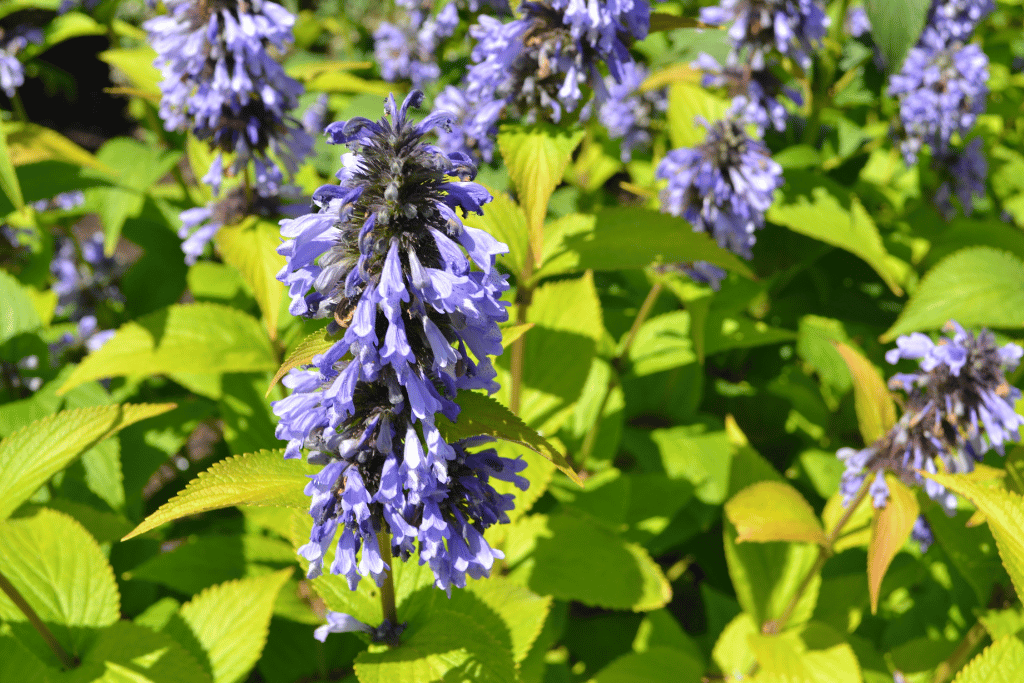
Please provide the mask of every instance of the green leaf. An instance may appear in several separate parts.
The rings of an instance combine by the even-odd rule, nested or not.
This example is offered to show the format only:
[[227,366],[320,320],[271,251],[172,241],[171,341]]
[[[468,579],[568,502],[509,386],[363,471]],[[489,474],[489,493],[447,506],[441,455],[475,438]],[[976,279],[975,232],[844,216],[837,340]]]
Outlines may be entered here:
[[266,396],[269,396],[275,385],[291,370],[311,363],[314,357],[325,352],[332,347],[336,340],[332,340],[327,334],[325,330],[320,330],[309,335],[299,343],[277,371],[266,392]]
[[449,443],[474,436],[485,435],[524,446],[544,456],[574,481],[583,484],[561,452],[535,430],[531,429],[507,408],[488,396],[474,392],[460,392],[457,398],[460,409],[459,417],[454,424],[441,414],[437,418],[437,426],[445,440]]
[[[245,677],[259,659],[266,641],[270,620],[278,593],[293,573],[291,568],[276,573],[244,580],[227,582],[206,590],[181,607],[177,618],[171,620],[163,631],[178,640],[197,657],[208,664],[214,683],[237,683]],[[198,645],[201,650],[192,650]]]
[[754,277],[748,265],[736,255],[721,247],[707,234],[693,231],[690,225],[681,218],[638,207],[618,207],[600,210],[594,215],[580,216],[581,228],[566,232],[561,244],[538,272],[535,279],[560,273],[587,270],[622,270],[647,267],[655,263],[673,263],[703,260],[749,277]]
[[275,435],[277,419],[273,414],[271,403],[263,394],[263,388],[266,384],[268,373],[247,373],[222,375],[222,393],[218,400],[218,409],[224,425],[223,434],[231,453],[255,452],[265,448],[277,448],[282,442]]
[[703,117],[704,121],[712,123],[723,119],[729,106],[729,101],[715,95],[698,83],[684,82],[673,82],[669,90],[669,105],[667,114],[670,138],[674,148],[695,147],[703,143],[707,136],[707,129],[697,121],[697,117]]
[[889,491],[889,500],[882,510],[876,510],[872,525],[871,541],[868,548],[867,572],[872,614],[876,613],[883,579],[893,559],[902,548],[909,537],[920,511],[916,497],[912,491],[892,474],[885,476]]
[[238,270],[252,289],[258,304],[270,338],[276,339],[281,297],[284,291],[284,285],[276,279],[276,275],[285,264],[285,258],[277,253],[276,249],[281,241],[278,225],[265,220],[254,220],[235,226],[227,226],[218,231],[216,238],[217,247],[224,261]]
[[765,216],[770,221],[812,238],[846,250],[867,262],[896,295],[904,293],[900,285],[909,266],[887,253],[875,223],[856,195],[846,188],[819,174],[802,170],[788,170],[785,175],[785,184]]
[[42,323],[34,307],[27,288],[4,270],[0,270],[0,300],[3,304],[0,314],[0,344],[20,334],[38,329]]
[[543,241],[543,227],[546,219],[549,200],[556,186],[561,182],[573,152],[584,137],[583,129],[568,130],[550,123],[539,123],[534,125],[507,124],[502,126],[497,138],[498,145],[526,217],[535,262],[540,263]]
[[845,362],[853,379],[855,408],[860,431],[865,444],[870,445],[883,436],[896,422],[895,407],[892,397],[878,371],[867,358],[851,347],[838,341],[832,341],[833,345]]
[[320,469],[301,460],[284,460],[281,450],[264,451],[234,456],[218,462],[189,483],[186,488],[148,517],[122,540],[132,538],[173,520],[207,511],[238,505],[247,505],[309,509],[309,499],[303,492],[309,476]]
[[110,49],[99,53],[97,57],[108,64],[115,67],[125,74],[133,86],[142,92],[156,97],[160,96],[159,83],[161,79],[161,74],[159,70],[154,64],[157,55],[154,49],[146,44],[135,48]]
[[19,180],[15,172],[12,153],[7,141],[7,137],[3,126],[0,126],[0,188],[16,209],[20,210],[24,208],[24,200]]
[[509,247],[509,254],[497,257],[498,262],[504,262],[510,272],[518,276],[523,271],[529,247],[530,232],[525,214],[520,206],[505,192],[487,188],[493,198],[484,207],[483,215],[470,214],[462,220],[468,226],[483,230]]
[[30,122],[13,122],[4,125],[7,136],[7,141],[13,163],[18,166],[45,161],[59,161],[97,170],[104,174],[114,174],[114,170],[100,161],[91,153],[56,131]]
[[804,683],[861,683],[863,678],[856,654],[840,633],[824,624],[811,622],[798,632],[792,631],[773,636],[757,634],[750,637],[750,643],[760,668],[753,680],[757,683],[789,683],[793,681]]
[[1007,635],[994,642],[965,666],[954,679],[954,683],[1016,683],[1024,678],[1024,645],[1018,637]]
[[502,618],[509,630],[513,660],[518,664],[526,657],[545,624],[552,602],[551,596],[539,596],[526,588],[515,584],[501,577],[497,576],[468,583],[466,588]]
[[985,517],[995,539],[1000,556],[1018,594],[1024,594],[1024,501],[1019,494],[996,487],[986,487],[967,476],[959,475],[921,473],[937,482],[949,490],[969,499]]
[[736,542],[753,541],[761,542],[779,541],[810,542],[825,545],[825,534],[812,508],[798,491],[786,483],[774,481],[761,481],[743,489],[725,504],[725,513],[737,530]]
[[941,328],[948,320],[955,320],[965,327],[986,326],[1001,328],[1019,328],[1024,326],[1024,262],[1009,253],[986,247],[972,247],[961,250],[942,260],[924,276],[893,326],[882,335],[881,340],[888,343],[901,334]]
[[3,670],[4,680],[22,683],[49,683],[48,670],[45,664],[15,638],[9,635],[0,634],[0,662],[3,662]]
[[68,410],[37,420],[0,442],[0,520],[5,519],[36,492],[39,487],[78,456],[105,438],[134,423],[166,412],[174,408],[174,404],[127,404],[83,409]]
[[500,326],[500,330],[502,335],[502,344],[503,348],[507,348],[533,327],[535,323],[524,323],[520,324],[508,324]]
[[173,373],[216,374],[234,372],[258,372],[274,370],[277,364],[266,332],[254,318],[234,308],[213,304],[177,305],[143,316],[120,327],[112,339],[97,351],[88,355],[72,374],[58,393],[64,394],[75,387],[91,380],[119,376],[168,374]]
[[886,60],[886,70],[891,73],[899,70],[907,52],[918,40],[925,23],[930,4],[929,0],[865,0],[864,6],[871,24],[871,34]]
[[[346,577],[325,572],[312,581],[313,587],[330,610],[346,613],[368,624],[379,624],[383,618],[379,589],[372,580],[361,580],[355,591],[349,589]],[[437,592],[434,582],[434,576],[428,565],[419,565],[415,562],[395,562],[393,570],[396,598],[396,607],[401,621],[409,618],[410,605],[409,601],[411,597],[424,589]],[[308,515],[304,515],[301,542],[305,543],[309,536],[311,521]]]
[[[113,573],[97,543],[80,524],[67,515],[43,508],[34,516],[0,522],[0,570],[51,630],[59,642],[73,655],[82,655],[91,638],[90,630],[116,623],[119,618],[120,599]],[[26,617],[4,594],[0,593],[0,619],[8,621],[17,634],[25,633],[20,639],[45,661],[59,665],[54,655],[29,625]]]
[[[559,600],[574,600],[586,605],[620,610],[647,611],[663,607],[671,598],[671,588],[660,568],[640,545],[624,541],[611,531],[595,522],[566,515],[533,515],[519,521],[509,529],[505,550],[509,566],[514,567],[510,574],[511,579],[526,585],[537,594],[550,595]],[[600,567],[600,571],[587,570]]]
[[670,675],[672,681],[680,683],[700,683],[704,672],[703,664],[690,654],[671,648],[661,646],[651,648],[641,653],[631,653],[618,658],[598,672],[591,681],[595,683],[660,683],[666,680],[666,676]]
[[95,644],[87,651],[80,666],[57,679],[63,683],[210,683],[210,677],[193,655],[168,635],[125,621],[120,621],[100,631]]
[[715,663],[725,675],[727,680],[743,681],[751,671],[759,665],[751,648],[751,640],[759,635],[759,628],[749,613],[744,612],[735,616],[722,631],[715,643],[712,653],[712,657]]

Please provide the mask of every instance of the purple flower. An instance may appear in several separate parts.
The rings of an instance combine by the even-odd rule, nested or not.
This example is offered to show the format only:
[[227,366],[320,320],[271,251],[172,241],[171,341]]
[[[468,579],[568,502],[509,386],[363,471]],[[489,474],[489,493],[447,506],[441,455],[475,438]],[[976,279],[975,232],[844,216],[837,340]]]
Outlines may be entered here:
[[58,194],[50,199],[43,199],[33,203],[33,208],[37,211],[58,210],[67,211],[71,211],[81,206],[85,201],[84,192],[78,190]]
[[439,78],[442,74],[437,61],[437,51],[442,41],[453,34],[458,25],[459,18],[456,3],[448,2],[434,17],[431,10],[432,2],[423,6],[419,3],[405,1],[401,5],[406,7],[408,12],[400,23],[382,22],[374,34],[374,53],[384,79],[390,81],[410,79],[414,88],[421,88]]
[[910,49],[900,72],[891,76],[889,92],[899,100],[900,118],[897,134],[905,162],[909,165],[916,163],[919,152],[924,145],[930,146],[934,156],[943,156],[948,153],[950,141],[954,134],[965,136],[974,126],[977,116],[984,110],[987,93],[988,58],[976,44],[956,45],[937,49],[925,43]]
[[863,6],[855,6],[849,8],[846,15],[844,23],[844,27],[847,33],[853,37],[858,38],[871,31],[871,22]]
[[282,194],[292,195],[293,187],[285,186],[269,196],[263,196],[259,193],[252,193],[248,198],[244,188],[237,187],[226,193],[223,199],[210,201],[206,206],[190,208],[182,212],[179,217],[183,224],[177,235],[183,240],[182,245],[186,264],[193,265],[223,226],[239,224],[246,216],[257,216],[268,217],[277,216],[288,209],[281,206]]
[[56,311],[57,315],[79,320],[93,312],[98,303],[108,301],[123,301],[124,298],[114,282],[120,273],[120,266],[114,258],[105,256],[103,249],[103,233],[95,233],[77,245],[73,239],[58,237],[50,267],[50,271],[55,280],[51,288],[58,296]]
[[692,65],[703,71],[702,83],[704,87],[725,87],[732,98],[731,115],[746,119],[755,124],[762,131],[770,127],[783,132],[786,128],[787,112],[780,100],[784,95],[797,105],[804,103],[802,97],[798,90],[784,87],[782,81],[769,69],[754,70],[747,64],[722,66],[710,55],[701,53]]
[[290,173],[295,173],[301,160],[312,151],[312,140],[292,115],[303,86],[288,76],[271,54],[271,49],[282,53],[292,41],[291,30],[295,18],[280,5],[266,0],[215,0],[165,0],[171,14],[152,18],[144,24],[158,57],[154,63],[162,72],[160,113],[168,130],[188,130],[219,152],[204,179],[218,194],[224,173],[224,153],[233,155],[227,174],[236,175],[252,161],[257,186],[264,195],[275,193],[283,180],[280,164]]
[[814,0],[722,0],[718,6],[702,8],[700,16],[703,22],[715,25],[731,24],[728,33],[733,46],[729,59],[731,64],[746,63],[754,70],[763,70],[768,66],[767,57],[775,53],[790,57],[806,70],[811,64],[810,54],[819,46],[826,33],[829,20],[821,6]]
[[933,0],[926,26],[920,41],[936,49],[942,49],[950,46],[957,42],[962,43],[968,42],[979,22],[995,9],[995,0]]
[[598,119],[606,128],[611,139],[622,139],[621,159],[624,163],[630,160],[635,149],[649,149],[652,141],[652,120],[658,113],[662,114],[667,110],[668,102],[664,89],[640,92],[639,88],[648,75],[644,67],[632,62],[625,62],[621,68],[622,81],[618,82],[609,75],[604,80],[609,97],[600,103],[598,109]]
[[983,140],[977,136],[961,151],[951,151],[948,156],[933,159],[933,165],[945,178],[932,201],[947,220],[951,220],[956,212],[951,200],[955,194],[966,216],[973,212],[973,197],[984,198],[986,189],[985,183],[987,176],[988,166],[983,147]]
[[392,555],[404,561],[415,554],[432,568],[438,588],[464,587],[467,576],[484,577],[502,554],[488,545],[481,532],[492,524],[507,521],[514,497],[497,493],[489,483],[492,478],[512,482],[524,490],[528,482],[518,474],[526,462],[500,457],[494,449],[477,450],[489,440],[477,437],[448,444],[436,424],[437,413],[455,421],[460,413],[455,394],[462,389],[498,389],[489,356],[502,352],[498,323],[507,319],[506,305],[498,299],[508,286],[493,262],[507,248],[482,231],[463,225],[459,213],[479,212],[491,196],[472,180],[476,169],[464,153],[445,154],[422,139],[430,131],[449,122],[453,115],[438,110],[417,124],[407,118],[408,108],[422,103],[423,93],[414,90],[399,108],[391,96],[384,105],[387,117],[375,122],[359,118],[327,126],[328,141],[349,146],[336,184],[323,186],[312,195],[316,212],[281,222],[285,241],[278,250],[288,261],[277,277],[288,286],[293,314],[329,319],[328,331],[340,338],[308,368],[292,370],[284,382],[294,393],[273,405],[280,422],[276,434],[288,442],[285,457],[298,457],[305,448],[309,462],[325,465],[307,484],[314,524],[309,543],[299,551],[309,562],[309,577],[321,574],[330,546],[336,546],[329,572],[345,576],[353,590],[362,577],[371,576],[380,586],[388,570],[379,542],[390,542]]
[[926,552],[934,542],[934,535],[931,527],[923,515],[919,515],[916,520],[910,535],[911,539],[919,544],[922,553]]
[[43,40],[42,32],[35,28],[20,26],[6,33],[0,28],[0,89],[10,98],[14,97],[16,89],[24,83],[24,67],[15,55],[21,51],[30,43],[42,44]]
[[657,167],[656,177],[669,181],[660,198],[662,212],[684,217],[698,231],[710,233],[720,245],[746,258],[751,258],[751,248],[755,241],[754,232],[764,226],[764,214],[772,202],[774,190],[783,184],[781,167],[771,159],[770,153],[763,143],[749,137],[744,129],[744,121],[733,117],[712,124],[702,123],[709,129],[705,144],[695,148],[683,148],[670,151]]

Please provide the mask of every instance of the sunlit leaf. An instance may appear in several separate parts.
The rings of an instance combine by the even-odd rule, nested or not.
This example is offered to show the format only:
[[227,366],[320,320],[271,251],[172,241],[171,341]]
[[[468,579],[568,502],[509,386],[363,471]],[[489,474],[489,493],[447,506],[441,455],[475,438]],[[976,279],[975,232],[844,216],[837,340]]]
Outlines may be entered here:
[[885,478],[889,489],[889,498],[885,507],[876,511],[872,527],[871,541],[868,547],[868,560],[867,571],[872,613],[876,613],[883,579],[893,559],[902,548],[909,537],[919,513],[919,507],[914,493],[895,477],[890,475]]
[[736,542],[751,541],[763,542],[770,541],[803,541],[825,545],[825,534],[812,508],[798,491],[784,482],[762,481],[747,487],[731,498],[725,505],[725,513],[737,530]]

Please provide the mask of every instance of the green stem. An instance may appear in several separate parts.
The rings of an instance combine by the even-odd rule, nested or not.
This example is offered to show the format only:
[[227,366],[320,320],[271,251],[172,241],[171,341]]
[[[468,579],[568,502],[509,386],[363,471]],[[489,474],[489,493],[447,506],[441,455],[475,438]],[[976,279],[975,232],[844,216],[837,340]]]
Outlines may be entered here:
[[975,650],[979,646],[986,636],[987,632],[982,622],[976,622],[968,631],[961,642],[950,656],[937,667],[935,672],[934,683],[945,683],[953,678],[954,674],[966,663]]
[[19,93],[17,91],[10,99],[12,106],[13,112],[18,120],[24,122],[30,122]]
[[25,614],[32,626],[36,629],[53,652],[62,663],[65,669],[72,669],[78,665],[78,660],[67,652],[60,644],[33,609],[4,575],[0,572],[0,588],[21,612]]
[[[509,407],[512,412],[519,416],[521,405],[522,385],[524,370],[525,344],[524,334],[513,343],[511,350],[510,363],[511,382]],[[517,324],[522,324],[526,322],[528,308],[532,300],[533,286],[528,284],[533,273],[534,265],[532,250],[527,248],[523,269],[518,278],[518,284],[516,294],[517,313],[516,320]]]
[[[383,619],[389,621],[392,626],[397,626],[398,622],[393,575],[393,566],[391,550],[391,537],[387,531],[382,530],[376,534],[382,559],[389,568],[386,573],[385,581],[381,589],[381,600]],[[389,646],[394,647],[399,644],[395,638],[394,642],[387,642]]]

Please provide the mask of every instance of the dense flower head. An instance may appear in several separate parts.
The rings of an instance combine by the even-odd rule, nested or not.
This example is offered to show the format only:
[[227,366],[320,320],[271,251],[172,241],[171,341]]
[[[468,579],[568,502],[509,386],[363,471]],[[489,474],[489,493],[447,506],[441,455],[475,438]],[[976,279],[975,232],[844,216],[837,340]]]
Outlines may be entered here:
[[61,237],[57,239],[50,268],[54,281],[51,290],[59,296],[56,310],[57,316],[65,316],[77,321],[94,310],[97,303],[105,301],[123,301],[123,297],[115,282],[122,269],[116,259],[103,253],[104,238],[102,233],[97,232],[81,241],[80,245],[70,238]]
[[604,125],[612,139],[621,139],[621,160],[627,163],[632,157],[633,151],[639,149],[649,149],[651,145],[653,121],[658,114],[664,114],[668,106],[667,94],[664,89],[650,90],[642,93],[639,88],[648,75],[644,67],[633,62],[623,63],[621,68],[622,78],[621,83],[610,76],[605,77],[605,85],[609,97],[600,103],[598,109],[598,119]]
[[560,121],[564,113],[577,111],[584,99],[584,88],[593,89],[599,102],[608,98],[599,64],[604,62],[613,79],[621,83],[626,79],[625,65],[633,62],[627,47],[628,40],[645,38],[649,24],[650,7],[646,0],[590,0],[586,3],[575,0],[550,0],[546,2],[524,2],[520,7],[521,17],[506,24],[490,16],[479,16],[479,23],[470,28],[470,34],[477,42],[471,53],[472,64],[466,76],[464,90],[468,115],[460,121],[460,128],[468,141],[445,149],[469,148],[477,150],[483,160],[490,160],[498,121],[503,114],[529,123],[539,120]]
[[730,56],[730,63],[747,63],[754,70],[766,69],[768,56],[775,53],[790,57],[805,69],[811,64],[810,54],[819,46],[826,33],[829,20],[822,7],[814,0],[721,0],[720,5],[702,8],[700,17],[703,22],[715,25],[731,24],[728,33],[733,46]]
[[709,131],[705,143],[695,148],[681,148],[670,151],[658,166],[656,176],[669,182],[660,197],[662,212],[684,217],[696,230],[713,234],[719,245],[749,259],[756,231],[764,226],[764,214],[772,202],[774,190],[783,184],[781,167],[771,159],[770,152],[763,143],[748,136],[742,119],[728,117],[711,125],[704,122]]
[[958,43],[946,48],[937,48],[924,44],[911,48],[899,73],[892,75],[888,92],[898,98],[900,111],[898,135],[904,160],[909,165],[916,163],[919,152],[924,145],[930,146],[934,155],[942,156],[947,154],[953,135],[965,136],[972,128],[979,114],[984,110],[987,93],[988,58],[978,46],[973,44],[962,45]]
[[485,232],[464,225],[457,211],[480,213],[491,195],[472,180],[476,169],[465,154],[447,154],[423,140],[424,135],[453,118],[448,112],[433,112],[418,124],[407,119],[408,109],[421,103],[424,94],[414,90],[399,108],[390,96],[384,105],[387,117],[375,122],[360,117],[327,126],[328,141],[349,146],[336,184],[323,186],[313,194],[314,212],[281,223],[285,240],[278,250],[288,261],[277,277],[289,287],[292,314],[329,319],[328,331],[341,337],[308,367],[290,372],[284,382],[294,393],[273,405],[281,419],[276,434],[288,442],[285,457],[296,458],[305,447],[309,461],[325,466],[307,485],[314,524],[309,543],[299,550],[309,562],[309,576],[321,574],[332,545],[335,549],[329,572],[346,576],[352,588],[366,575],[381,583],[387,570],[379,542],[390,541],[392,554],[404,561],[417,552],[419,561],[431,565],[438,588],[464,587],[466,576],[484,577],[501,553],[489,547],[481,532],[491,524],[508,521],[513,495],[496,493],[489,481],[506,480],[525,490],[528,482],[518,474],[526,462],[502,457],[480,437],[448,443],[436,424],[437,413],[455,421],[460,409],[453,399],[460,389],[497,389],[489,356],[502,352],[498,323],[507,319],[506,304],[497,301],[508,285],[494,265],[496,255],[508,249]]
[[454,34],[459,22],[458,11],[455,2],[448,2],[436,15],[432,14],[432,4],[406,0],[398,4],[408,10],[398,23],[382,22],[374,34],[374,53],[384,79],[390,81],[409,79],[415,88],[421,88],[440,77],[441,70],[437,62],[437,52],[442,40]]
[[732,100],[730,114],[747,119],[763,131],[770,127],[784,132],[787,122],[787,112],[780,99],[784,96],[799,106],[804,101],[798,90],[785,87],[780,79],[768,68],[756,70],[746,64],[722,65],[709,55],[701,53],[692,65],[703,72],[702,85],[707,88],[724,86]]
[[927,44],[936,49],[946,48],[956,42],[965,43],[970,40],[978,23],[995,9],[995,0],[933,0],[920,43]]
[[9,98],[14,97],[16,89],[24,83],[24,67],[16,56],[30,43],[43,43],[42,32],[35,28],[27,27],[20,27],[6,32],[0,29],[0,88]]
[[204,179],[218,193],[224,173],[224,153],[235,155],[227,172],[234,176],[252,161],[257,185],[266,193],[274,192],[284,179],[279,163],[292,174],[312,148],[312,139],[291,115],[303,86],[286,74],[269,50],[283,51],[290,43],[294,17],[282,6],[266,0],[165,0],[170,14],[151,19],[144,24],[158,56],[154,64],[162,71],[160,114],[168,130],[189,130],[219,152]]
[[849,35],[856,38],[865,35],[871,31],[871,23],[864,6],[853,6],[848,9],[844,22],[844,28]]
[[890,381],[890,387],[901,389],[907,393],[902,418],[877,442],[864,450],[840,449],[838,456],[846,462],[841,488],[848,502],[860,488],[866,477],[876,477],[870,491],[876,507],[883,507],[889,495],[881,473],[888,471],[895,473],[907,484],[923,484],[927,494],[952,514],[956,508],[956,497],[932,480],[922,478],[918,471],[939,472],[939,463],[946,473],[969,473],[992,447],[1002,454],[1006,443],[1019,440],[1024,418],[1015,412],[1015,405],[1022,393],[1006,381],[1005,374],[1017,367],[1024,350],[1016,344],[997,345],[991,332],[983,331],[976,336],[952,321],[946,328],[951,335],[934,342],[925,334],[917,333],[897,338],[897,347],[886,353],[886,360],[894,365],[902,359],[919,360],[919,369],[912,373],[898,373]]

